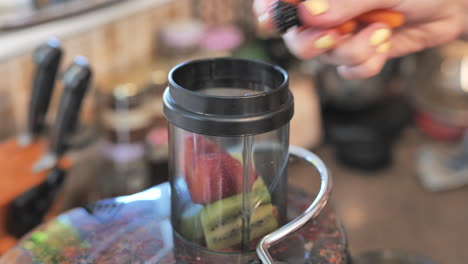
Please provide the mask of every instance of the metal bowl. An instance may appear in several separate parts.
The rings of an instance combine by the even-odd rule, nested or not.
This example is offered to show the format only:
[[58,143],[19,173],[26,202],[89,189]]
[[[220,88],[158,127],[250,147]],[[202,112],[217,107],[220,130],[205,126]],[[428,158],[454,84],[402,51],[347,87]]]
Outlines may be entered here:
[[425,257],[421,256],[411,253],[403,251],[393,250],[381,250],[379,251],[373,251],[361,254],[357,258],[353,259],[353,264],[437,264],[437,263]]

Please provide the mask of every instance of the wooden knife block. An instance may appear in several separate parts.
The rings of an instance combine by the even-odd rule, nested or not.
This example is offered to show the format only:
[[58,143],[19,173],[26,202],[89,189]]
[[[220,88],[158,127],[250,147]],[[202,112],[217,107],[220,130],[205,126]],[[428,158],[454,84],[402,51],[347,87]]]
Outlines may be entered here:
[[[19,146],[16,139],[12,139],[0,144],[0,255],[16,244],[16,239],[8,235],[5,229],[7,208],[14,199],[31,188],[41,183],[49,174],[48,170],[38,173],[34,173],[32,169],[34,165],[42,156],[47,150],[47,141],[43,140],[39,140],[24,148]],[[60,162],[60,166],[66,169],[71,167],[70,162],[65,159]]]

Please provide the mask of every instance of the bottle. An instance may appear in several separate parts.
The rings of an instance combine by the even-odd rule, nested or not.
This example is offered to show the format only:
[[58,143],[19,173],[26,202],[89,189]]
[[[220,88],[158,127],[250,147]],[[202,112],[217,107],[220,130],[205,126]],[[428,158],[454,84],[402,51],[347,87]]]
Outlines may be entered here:
[[149,96],[146,96],[146,104],[148,108],[148,112],[153,115],[151,128],[146,139],[146,151],[152,177],[153,185],[160,184],[169,180],[168,167],[168,137],[167,122],[162,112],[163,108],[163,95],[164,91],[167,86],[167,71],[160,69],[152,71],[149,86],[145,89]]
[[145,156],[145,140],[152,122],[152,115],[146,112],[143,97],[144,95],[136,85],[130,83],[117,86],[112,92],[108,98],[102,117],[104,139],[100,143],[100,149],[103,160],[102,166],[95,176],[98,182],[94,191],[90,193],[88,199],[94,201],[102,199],[125,195],[133,194],[151,187],[150,171]]

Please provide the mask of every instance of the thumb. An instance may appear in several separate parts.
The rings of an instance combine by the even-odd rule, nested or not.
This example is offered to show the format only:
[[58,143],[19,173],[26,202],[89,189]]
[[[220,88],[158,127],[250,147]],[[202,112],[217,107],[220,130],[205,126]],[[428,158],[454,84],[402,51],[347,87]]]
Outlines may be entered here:
[[383,9],[390,9],[397,6],[402,0],[306,0],[300,4],[298,9],[299,15],[304,25],[308,27],[317,27],[326,28],[338,26],[345,22],[353,19],[360,15],[374,10]]

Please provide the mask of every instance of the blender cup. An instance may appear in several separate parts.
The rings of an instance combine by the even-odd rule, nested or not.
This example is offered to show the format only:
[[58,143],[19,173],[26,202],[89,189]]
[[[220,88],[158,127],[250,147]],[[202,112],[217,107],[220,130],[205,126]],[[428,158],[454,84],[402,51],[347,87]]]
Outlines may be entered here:
[[[169,73],[169,85],[164,94],[164,113],[169,123],[169,170],[171,186],[172,222],[175,232],[186,242],[205,251],[216,253],[252,253],[259,244],[257,251],[261,259],[267,261],[271,258],[267,251],[268,247],[292,231],[296,230],[320,211],[326,203],[330,186],[326,170],[321,162],[317,159],[314,164],[322,175],[322,188],[313,205],[299,218],[287,224],[287,168],[289,156],[289,122],[293,115],[293,97],[288,87],[288,75],[283,69],[261,62],[230,58],[218,58],[192,61],[178,65]],[[299,149],[294,154],[305,157]]]

